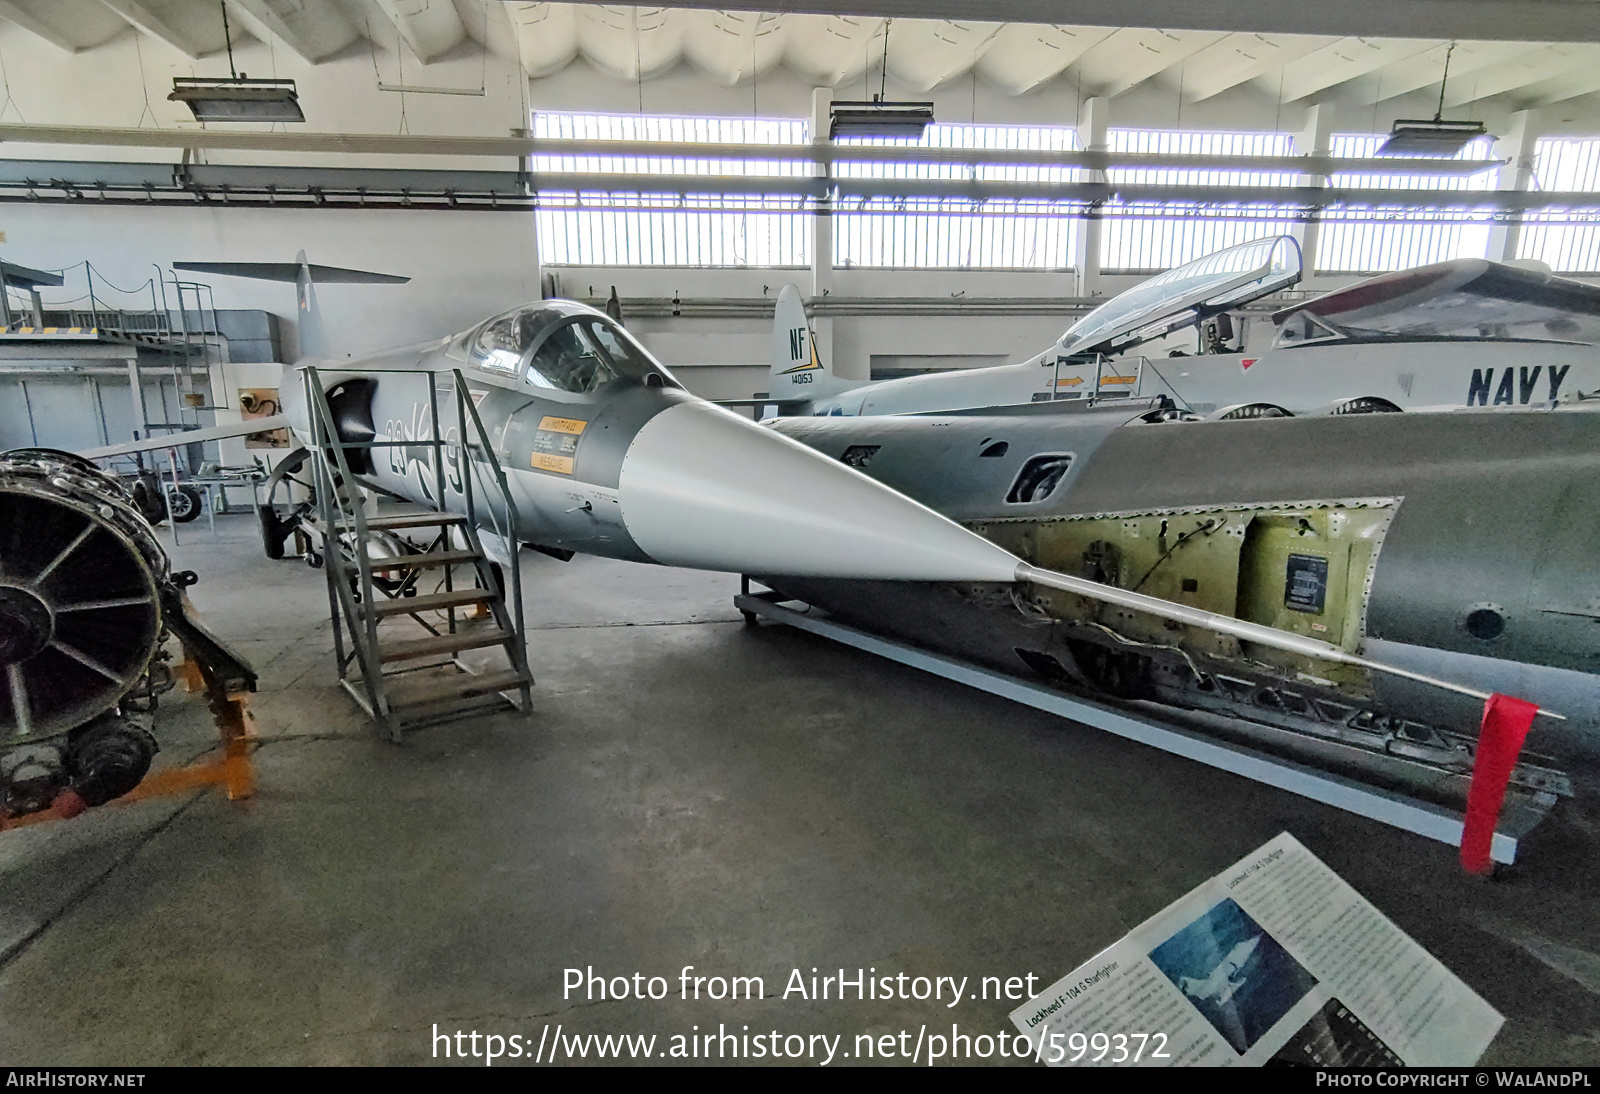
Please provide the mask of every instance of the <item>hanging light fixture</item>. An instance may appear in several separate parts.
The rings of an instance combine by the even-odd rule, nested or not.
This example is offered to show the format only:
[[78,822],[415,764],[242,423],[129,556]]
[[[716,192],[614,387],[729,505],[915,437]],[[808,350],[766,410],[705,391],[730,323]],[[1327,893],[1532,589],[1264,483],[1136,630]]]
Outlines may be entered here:
[[1448,48],[1444,66],[1438,109],[1432,120],[1401,119],[1394,122],[1391,134],[1375,154],[1381,156],[1427,156],[1450,157],[1455,156],[1472,141],[1488,134],[1484,123],[1477,121],[1445,121],[1442,117],[1450,57],[1457,43],[1451,42]]
[[890,102],[883,100],[886,86],[888,41],[890,22],[885,23],[884,42],[881,70],[880,92],[870,101],[835,101],[830,104],[830,124],[829,139],[866,137],[913,140],[921,139],[934,117],[932,102]]
[[167,99],[186,103],[198,122],[305,122],[298,100],[294,80],[261,79],[253,80],[237,72],[234,63],[225,3],[221,7],[231,78],[176,77],[173,81],[173,89]]

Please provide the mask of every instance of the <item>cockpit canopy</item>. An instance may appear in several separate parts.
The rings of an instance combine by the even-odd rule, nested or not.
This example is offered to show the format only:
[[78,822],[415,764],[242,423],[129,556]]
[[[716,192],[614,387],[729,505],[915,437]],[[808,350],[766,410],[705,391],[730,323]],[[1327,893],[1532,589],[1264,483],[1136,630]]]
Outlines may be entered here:
[[1063,355],[1121,352],[1297,283],[1303,271],[1299,244],[1289,235],[1261,239],[1213,253],[1146,280],[1088,313],[1062,336],[1056,351]]
[[650,386],[682,386],[617,323],[600,311],[572,301],[546,300],[524,306],[491,318],[467,338],[467,361],[472,367],[520,380],[531,388],[585,395],[617,381]]

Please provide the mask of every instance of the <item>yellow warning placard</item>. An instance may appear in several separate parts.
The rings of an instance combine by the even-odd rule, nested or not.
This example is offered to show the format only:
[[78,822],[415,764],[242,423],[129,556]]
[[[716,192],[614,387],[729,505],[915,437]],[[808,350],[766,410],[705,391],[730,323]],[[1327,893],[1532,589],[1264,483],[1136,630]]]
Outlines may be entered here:
[[583,433],[587,425],[587,421],[548,416],[543,416],[540,421],[538,429],[575,435]]
[[571,457],[536,452],[531,455],[531,466],[536,469],[569,475],[573,473],[574,461]]
[[1108,375],[1101,378],[1100,383],[1102,386],[1109,385],[1131,385],[1137,383],[1138,379],[1138,375],[1130,376],[1114,376]]

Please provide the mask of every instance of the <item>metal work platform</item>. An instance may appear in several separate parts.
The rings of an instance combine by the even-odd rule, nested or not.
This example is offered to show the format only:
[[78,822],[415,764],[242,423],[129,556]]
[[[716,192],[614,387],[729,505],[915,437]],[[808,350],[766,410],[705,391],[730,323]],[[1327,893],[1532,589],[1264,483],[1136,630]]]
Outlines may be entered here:
[[187,342],[168,333],[75,326],[63,327],[38,327],[24,326],[13,330],[0,331],[0,342],[11,344],[37,344],[82,343],[130,345],[189,355],[198,355],[204,352],[205,347],[199,343]]
[[[312,461],[323,549],[307,560],[325,566],[340,684],[397,744],[406,729],[464,716],[514,694],[513,707],[530,714],[532,677],[527,661],[514,507],[507,481],[458,371],[447,391],[438,372],[404,373],[427,379],[429,414],[426,437],[402,441],[343,442],[316,368],[305,368],[307,404],[311,409]],[[366,513],[351,458],[394,445],[428,453],[436,499],[446,499],[445,460],[462,469],[456,512],[426,510],[393,514]],[[478,531],[481,516],[513,550],[509,567],[490,560]],[[461,661],[462,652],[502,649],[505,665],[487,670]],[[436,576],[438,588],[424,592],[423,581]],[[449,419],[441,418],[441,397],[449,401]]]
[[[1459,812],[1201,733],[974,665],[850,627],[815,612],[786,607],[774,593],[750,593],[748,577],[734,603],[750,623],[758,617],[787,625],[1086,725],[1453,846],[1460,846],[1464,821]],[[1490,849],[1493,862],[1509,864],[1515,861],[1520,842],[1547,816],[1556,799],[1553,794],[1539,793],[1508,797]]]

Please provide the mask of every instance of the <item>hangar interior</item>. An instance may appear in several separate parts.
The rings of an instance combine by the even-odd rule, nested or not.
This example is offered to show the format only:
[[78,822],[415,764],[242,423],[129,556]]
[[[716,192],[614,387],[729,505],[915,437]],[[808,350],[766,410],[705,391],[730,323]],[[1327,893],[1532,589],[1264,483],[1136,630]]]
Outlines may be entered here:
[[[1424,9],[1365,0],[1315,11],[1237,0],[1182,14],[1155,2],[1058,6],[1028,1],[764,5],[748,10],[455,0],[2,0],[0,11],[0,243],[8,310],[0,350],[0,447],[82,451],[246,421],[274,410],[283,369],[308,352],[293,283],[182,270],[182,264],[310,263],[408,278],[403,284],[316,284],[331,360],[435,342],[530,302],[562,298],[619,310],[628,333],[694,396],[758,404],[773,394],[774,310],[785,285],[799,289],[817,359],[852,384],[977,369],[1030,359],[1091,310],[1163,271],[1256,239],[1290,236],[1305,268],[1297,283],[1236,310],[1233,352],[1268,353],[1276,312],[1373,276],[1475,258],[1600,287],[1600,31],[1591,0],[1443,0]],[[874,1037],[937,1024],[997,1034],[1018,996],[935,1004],[784,995],[791,969],[1053,981],[1277,833],[1288,830],[1507,1018],[1484,1063],[1593,1065],[1600,1060],[1600,828],[1592,800],[1566,800],[1491,883],[1463,875],[1449,846],[783,626],[751,626],[734,603],[740,572],[518,551],[531,710],[484,713],[386,739],[339,685],[330,585],[316,568],[262,558],[251,487],[292,448],[286,433],[172,444],[137,461],[203,485],[207,524],[163,524],[156,534],[206,625],[254,665],[255,794],[236,802],[214,789],[93,810],[72,820],[0,832],[0,1057],[37,1065],[482,1063],[439,1054],[437,1031],[676,1036],[710,1029]],[[173,81],[244,77],[291,82],[304,122],[199,121]],[[829,138],[834,102],[929,103],[933,121],[918,140]],[[158,768],[205,757],[217,735],[202,697],[175,690],[160,700]],[[1450,156],[1379,153],[1397,119],[1480,122]],[[578,998],[565,978],[574,967],[607,977],[666,977],[669,998]],[[765,999],[683,998],[677,976],[691,967],[704,977],[763,977]],[[1206,352],[1192,323],[1156,333],[1138,351],[1151,361]]]

